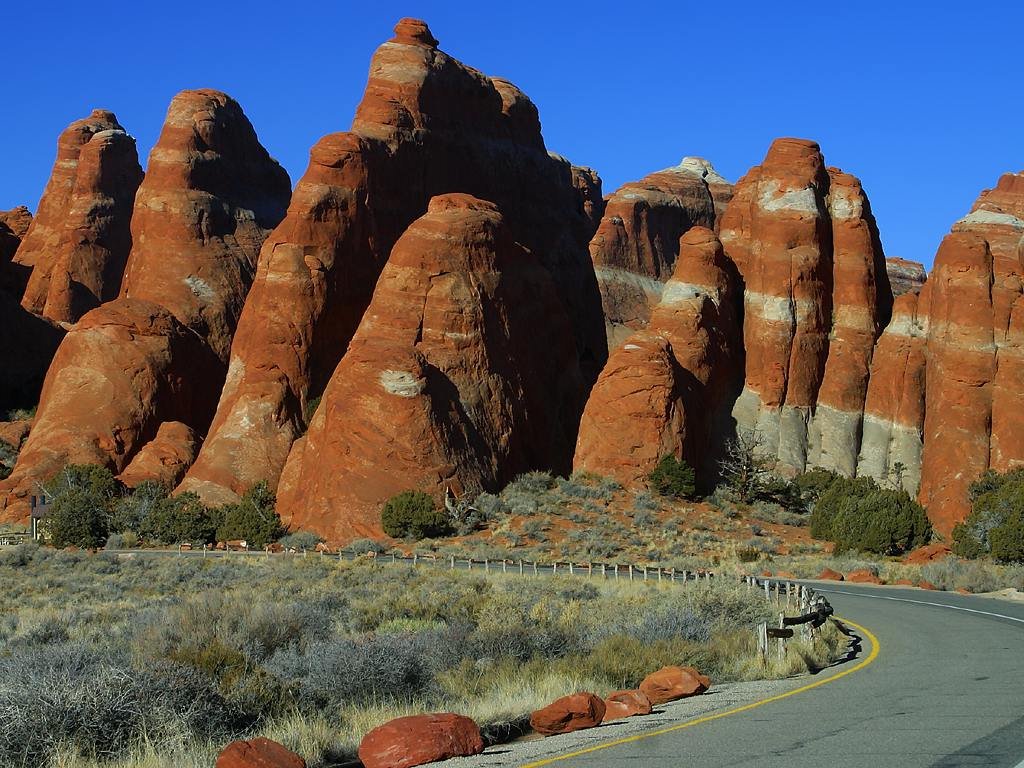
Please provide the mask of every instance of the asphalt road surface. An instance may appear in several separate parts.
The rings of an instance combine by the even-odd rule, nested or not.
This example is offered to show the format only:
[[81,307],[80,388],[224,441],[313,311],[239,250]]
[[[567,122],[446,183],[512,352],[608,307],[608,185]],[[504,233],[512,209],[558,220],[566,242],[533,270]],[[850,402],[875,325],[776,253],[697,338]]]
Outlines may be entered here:
[[856,658],[778,690],[743,689],[746,699],[727,693],[718,704],[711,695],[677,703],[668,711],[672,719],[642,731],[641,718],[632,719],[641,730],[619,731],[605,727],[530,743],[494,747],[495,753],[464,761],[468,764],[609,768],[623,766],[652,766],[794,768],[953,768],[957,766],[1024,768],[1024,603],[910,589],[878,588],[840,584],[821,584],[814,587],[827,595],[838,617],[848,619],[862,643]]

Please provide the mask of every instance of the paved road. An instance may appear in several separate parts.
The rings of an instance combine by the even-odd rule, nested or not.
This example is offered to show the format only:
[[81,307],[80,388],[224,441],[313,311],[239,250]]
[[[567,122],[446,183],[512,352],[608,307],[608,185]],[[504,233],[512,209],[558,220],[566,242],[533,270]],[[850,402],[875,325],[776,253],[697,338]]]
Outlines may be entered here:
[[[725,701],[714,710],[707,701],[686,711],[687,702],[679,702],[678,720],[654,736],[638,733],[625,742],[601,748],[618,734],[594,739],[605,728],[545,740],[543,744],[508,751],[505,764],[600,767],[651,766],[794,768],[953,768],[957,766],[988,766],[992,768],[1024,768],[1024,605],[998,600],[916,590],[816,584],[828,597],[838,614],[867,629],[859,658],[820,674],[814,682],[852,670],[839,679],[716,719],[706,720],[707,715],[735,710],[743,702]],[[587,732],[589,741],[572,743]],[[683,723],[698,719],[703,721],[680,728]],[[558,739],[565,745],[554,751]]]

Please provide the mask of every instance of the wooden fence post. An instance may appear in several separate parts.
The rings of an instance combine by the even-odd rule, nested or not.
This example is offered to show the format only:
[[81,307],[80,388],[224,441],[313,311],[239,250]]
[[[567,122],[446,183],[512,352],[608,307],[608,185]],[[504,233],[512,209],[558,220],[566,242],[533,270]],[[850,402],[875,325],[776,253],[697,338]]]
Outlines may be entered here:
[[628,567],[629,577],[630,581],[634,580],[633,566],[631,563]]
[[519,574],[523,576],[524,570],[524,564],[522,559],[521,558],[518,562]]
[[454,570],[455,566],[455,559],[454,555],[450,555],[450,570]]
[[538,575],[538,566],[536,561],[533,561],[532,566],[533,571],[533,575],[536,576]]
[[642,568],[643,574],[643,580],[646,581],[648,580],[648,570],[647,566],[643,566]]
[[574,566],[572,561],[568,562],[569,572],[570,575],[574,575]]
[[503,558],[502,563],[502,574],[507,573],[507,560]]
[[764,590],[766,602],[770,602],[771,600],[770,589],[771,585],[769,581],[766,580],[764,584]]
[[[778,641],[778,657],[781,662],[785,659],[785,639],[779,636]],[[779,613],[779,629],[785,628],[785,623],[784,621],[785,617],[784,613]]]
[[552,576],[556,575],[557,571],[557,561],[555,561],[552,566]]
[[758,638],[758,648],[759,654],[765,663],[767,660],[767,648],[768,644],[767,631],[767,622],[762,622],[757,626]]

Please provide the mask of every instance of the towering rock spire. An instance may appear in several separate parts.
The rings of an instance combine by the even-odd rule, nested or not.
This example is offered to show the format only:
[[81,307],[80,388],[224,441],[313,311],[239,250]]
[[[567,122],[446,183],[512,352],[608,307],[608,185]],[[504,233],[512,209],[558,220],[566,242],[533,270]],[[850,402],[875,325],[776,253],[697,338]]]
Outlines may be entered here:
[[521,472],[540,467],[568,472],[584,386],[578,371],[571,323],[562,307],[550,273],[513,238],[513,231],[495,205],[460,193],[434,197],[426,214],[415,221],[397,242],[350,347],[334,373],[306,436],[294,446],[279,489],[279,512],[294,527],[314,530],[334,541],[381,534],[380,509],[388,497],[415,487],[440,496],[449,485],[457,492],[499,488]]
[[[394,243],[436,195],[462,191],[496,203],[516,240],[526,246],[550,273],[573,329],[576,362],[571,365],[592,383],[605,360],[606,348],[598,289],[586,248],[601,208],[597,175],[546,152],[535,105],[510,82],[487,77],[443,53],[424,22],[405,18],[395,27],[395,36],[378,48],[371,62],[369,80],[350,132],[327,135],[312,148],[309,167],[297,186],[288,214],[264,245],[253,290],[249,295],[231,354],[230,371],[213,427],[181,489],[196,490],[208,501],[229,501],[260,479],[276,484],[292,441],[304,431],[308,416],[350,343]],[[570,411],[582,411],[583,392]]]

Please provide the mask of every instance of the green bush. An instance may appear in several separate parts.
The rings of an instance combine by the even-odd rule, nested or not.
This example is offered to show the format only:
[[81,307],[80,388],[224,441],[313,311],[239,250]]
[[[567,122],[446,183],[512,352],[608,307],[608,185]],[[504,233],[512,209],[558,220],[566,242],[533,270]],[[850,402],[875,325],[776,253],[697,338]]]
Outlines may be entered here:
[[109,532],[109,512],[100,499],[86,490],[77,488],[65,491],[53,501],[49,516],[45,522],[51,545],[59,548],[74,546],[85,548],[99,548],[105,543]]
[[923,508],[905,492],[880,488],[871,478],[849,478],[837,477],[819,497],[811,516],[810,533],[815,538],[833,541],[836,553],[850,550],[870,552],[886,555],[896,555],[927,543],[931,536],[931,527]]
[[219,521],[217,513],[207,508],[194,492],[186,492],[173,497],[166,497],[158,501],[141,523],[138,533],[150,543],[176,544],[186,542],[195,544],[214,543]]
[[143,527],[146,520],[160,502],[169,497],[169,488],[156,481],[145,481],[124,496],[116,500],[113,506],[110,527],[111,532],[123,533],[128,531],[139,532]]
[[651,488],[660,495],[669,497],[685,499],[693,499],[696,494],[696,482],[694,470],[683,460],[678,459],[671,454],[663,457],[648,477]]
[[382,510],[381,517],[382,526],[386,534],[395,538],[410,538],[417,539],[445,536],[452,532],[451,522],[445,510],[439,510],[431,496],[421,491],[408,490],[396,495],[386,502]]
[[69,465],[43,485],[46,495],[52,499],[51,511],[43,525],[54,547],[76,546],[86,548],[97,548],[103,546],[110,531],[110,521],[113,508],[124,492],[124,487],[107,468],[97,465]]
[[279,516],[275,510],[276,499],[266,482],[260,482],[249,489],[238,503],[226,505],[220,509],[221,522],[216,534],[221,541],[241,539],[254,546],[263,547],[279,538],[284,532]]
[[954,528],[952,549],[961,557],[976,558],[988,555],[1001,562],[1024,562],[1024,468],[1013,470],[1004,474],[988,471],[970,486],[969,494],[972,504],[972,510],[968,517]]

